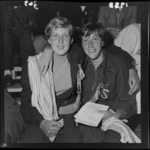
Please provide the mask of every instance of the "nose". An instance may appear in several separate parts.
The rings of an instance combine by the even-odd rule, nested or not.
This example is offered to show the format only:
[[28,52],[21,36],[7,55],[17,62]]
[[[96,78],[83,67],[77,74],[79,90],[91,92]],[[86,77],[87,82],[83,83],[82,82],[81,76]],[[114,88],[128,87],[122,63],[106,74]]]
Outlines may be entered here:
[[61,43],[62,44],[64,40],[63,41],[63,36],[60,36],[59,39],[59,43]]
[[89,48],[93,48],[93,41],[91,40],[88,41],[88,46]]

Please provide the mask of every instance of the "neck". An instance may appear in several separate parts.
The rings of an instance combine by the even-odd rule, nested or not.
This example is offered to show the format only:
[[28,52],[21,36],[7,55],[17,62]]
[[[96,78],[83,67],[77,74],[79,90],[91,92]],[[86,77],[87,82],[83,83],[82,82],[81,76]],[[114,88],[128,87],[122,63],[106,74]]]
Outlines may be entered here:
[[102,51],[99,56],[96,60],[91,60],[95,68],[96,70],[98,66],[102,63],[104,58],[103,51]]
[[63,55],[57,55],[55,52],[54,54],[54,63],[60,63],[60,64],[64,62],[65,62],[65,61],[67,58],[67,54],[66,54],[62,56]]

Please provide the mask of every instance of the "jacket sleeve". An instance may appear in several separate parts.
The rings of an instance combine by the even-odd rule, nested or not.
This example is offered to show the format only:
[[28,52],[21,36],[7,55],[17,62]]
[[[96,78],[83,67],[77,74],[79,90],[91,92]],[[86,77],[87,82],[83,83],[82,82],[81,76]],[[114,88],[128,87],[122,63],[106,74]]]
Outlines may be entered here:
[[32,107],[31,102],[31,97],[32,93],[29,82],[28,71],[28,63],[26,62],[23,66],[22,71],[22,75],[21,82],[23,89],[21,93],[21,105],[20,109],[24,120],[26,123],[33,124],[38,124],[38,126],[43,119],[44,119],[43,117],[35,107]]
[[135,68],[134,65],[135,61],[133,57],[127,52],[123,50],[119,47],[115,46],[112,46],[109,50],[109,52],[123,58],[125,61],[129,69],[131,69]]
[[122,58],[121,61],[118,62],[119,65],[116,77],[116,86],[115,91],[116,89],[116,95],[115,99],[118,101],[117,106],[114,107],[116,107],[116,111],[119,110],[123,110],[126,114],[126,118],[128,118],[134,114],[136,113],[136,95],[134,94],[130,95],[128,94],[130,87],[129,89],[128,79],[129,77],[128,68],[124,60]]

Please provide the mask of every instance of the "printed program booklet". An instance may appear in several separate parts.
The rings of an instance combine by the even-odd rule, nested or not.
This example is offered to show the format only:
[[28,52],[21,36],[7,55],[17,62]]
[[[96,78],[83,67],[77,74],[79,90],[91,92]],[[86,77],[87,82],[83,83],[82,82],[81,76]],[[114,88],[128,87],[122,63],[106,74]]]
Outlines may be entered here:
[[83,124],[90,126],[97,127],[100,122],[102,119],[104,115],[104,111],[107,111],[109,107],[110,106],[95,103],[93,102],[87,102],[86,104],[81,107],[81,108],[74,117],[75,117],[75,122]]

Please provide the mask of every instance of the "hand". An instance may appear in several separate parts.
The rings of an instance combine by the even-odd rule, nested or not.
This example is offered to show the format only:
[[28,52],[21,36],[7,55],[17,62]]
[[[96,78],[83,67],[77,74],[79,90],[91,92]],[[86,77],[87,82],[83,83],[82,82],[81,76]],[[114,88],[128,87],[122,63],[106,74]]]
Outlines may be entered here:
[[129,95],[131,95],[135,92],[140,90],[140,79],[135,69],[130,69],[129,72],[129,87],[130,85]]
[[40,127],[46,136],[49,137],[56,136],[56,135],[61,128],[62,127],[61,123],[57,122],[59,121],[48,120],[44,120],[40,123]]
[[111,109],[108,111],[103,111],[104,114],[102,122],[103,122],[112,117],[114,117],[121,120],[126,118],[126,112],[123,110],[119,109],[115,112]]
[[114,116],[115,118],[115,114],[110,111],[104,111],[104,115],[102,121],[103,122],[110,118]]
[[126,118],[126,112],[123,110],[119,109],[115,112],[115,116],[116,118],[121,120]]
[[49,67],[49,65],[52,59],[53,52],[51,48],[49,47],[51,46],[47,46],[41,56],[39,60],[39,64],[40,64],[41,71],[43,74],[44,75],[45,75]]

